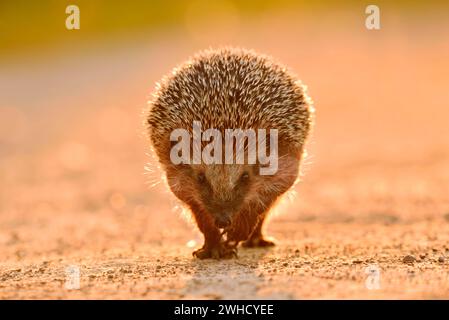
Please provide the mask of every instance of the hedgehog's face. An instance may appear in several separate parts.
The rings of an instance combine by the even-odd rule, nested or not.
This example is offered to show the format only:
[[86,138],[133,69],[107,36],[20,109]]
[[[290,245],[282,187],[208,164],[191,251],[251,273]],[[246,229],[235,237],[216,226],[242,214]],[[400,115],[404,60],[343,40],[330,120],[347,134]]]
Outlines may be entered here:
[[246,214],[251,213],[261,214],[271,206],[275,200],[293,185],[297,178],[299,163],[299,157],[283,154],[279,159],[279,168],[275,175],[260,175],[260,165],[236,164],[209,164],[191,165],[183,164],[165,166],[168,185],[173,193],[190,207],[194,213],[202,216],[213,223],[219,228],[234,227],[239,223],[240,218],[249,219]]
[[191,179],[194,179],[200,200],[204,209],[210,214],[218,228],[225,228],[229,226],[238,212],[240,212],[245,203],[247,195],[256,176],[252,166],[248,165],[228,165],[210,165],[192,166],[192,172]]
[[202,212],[208,216],[218,228],[225,228],[231,224],[238,213],[244,209],[248,202],[250,191],[257,183],[260,178],[254,165],[226,164],[214,164],[208,165],[202,164],[200,165],[192,165],[170,166],[167,171],[167,178],[169,186],[175,195],[181,200],[185,202],[192,208],[196,208],[198,212]]

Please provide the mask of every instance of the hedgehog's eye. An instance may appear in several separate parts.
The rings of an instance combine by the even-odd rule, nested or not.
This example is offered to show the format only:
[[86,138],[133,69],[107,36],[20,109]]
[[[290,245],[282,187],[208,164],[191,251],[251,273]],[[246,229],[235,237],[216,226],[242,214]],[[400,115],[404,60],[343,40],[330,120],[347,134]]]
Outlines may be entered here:
[[241,176],[240,179],[241,182],[247,182],[249,179],[249,174],[248,172],[244,172]]
[[201,174],[200,172],[197,176],[197,179],[199,183],[204,183],[206,180],[205,174],[201,172]]

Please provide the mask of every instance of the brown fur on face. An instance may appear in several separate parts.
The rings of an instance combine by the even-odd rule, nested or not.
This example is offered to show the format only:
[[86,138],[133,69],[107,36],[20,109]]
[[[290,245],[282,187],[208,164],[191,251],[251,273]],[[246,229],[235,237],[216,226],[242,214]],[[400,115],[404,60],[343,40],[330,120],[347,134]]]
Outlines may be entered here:
[[171,189],[177,197],[186,203],[200,208],[216,222],[217,227],[225,228],[225,225],[220,225],[220,222],[226,222],[231,223],[237,214],[247,205],[254,187],[261,178],[256,173],[256,168],[254,165],[224,164],[216,164],[206,165],[186,165],[180,170],[167,170],[167,180]]
[[[190,207],[194,213],[195,218],[200,225],[205,225],[203,233],[217,233],[219,228],[225,227],[229,241],[238,242],[248,239],[259,221],[263,219],[266,213],[276,201],[283,194],[294,184],[297,179],[299,167],[300,155],[290,154],[284,151],[279,156],[278,170],[275,175],[259,175],[259,165],[236,164],[190,165],[169,165],[166,171],[168,184],[173,193]],[[229,224],[225,226],[218,222],[228,220]]]

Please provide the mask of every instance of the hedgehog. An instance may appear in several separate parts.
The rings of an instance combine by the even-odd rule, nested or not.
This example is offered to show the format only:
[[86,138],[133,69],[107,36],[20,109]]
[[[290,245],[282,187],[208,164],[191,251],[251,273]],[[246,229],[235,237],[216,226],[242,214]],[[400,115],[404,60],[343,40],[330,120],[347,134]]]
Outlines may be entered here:
[[[313,105],[302,82],[284,66],[267,56],[246,49],[226,47],[201,51],[174,69],[158,83],[146,110],[145,121],[150,142],[163,170],[169,189],[190,211],[204,238],[204,245],[193,252],[193,256],[200,259],[213,258],[217,259],[237,257],[237,246],[241,243],[243,247],[271,247],[275,243],[263,234],[264,223],[271,208],[299,180],[300,166],[305,150],[305,146],[313,121]],[[231,129],[250,130],[275,129],[277,133],[276,139],[277,171],[273,174],[261,174],[261,168],[265,166],[258,158],[255,162],[209,163],[191,161],[191,155],[187,155],[181,163],[173,162],[172,149],[179,140],[173,141],[172,132],[180,128],[193,135],[193,122],[201,123],[202,128],[212,128],[225,135],[225,131]],[[238,148],[246,154],[251,151],[247,139]],[[264,140],[257,140],[257,146],[271,138],[267,134]],[[237,152],[237,141],[231,148]],[[201,141],[201,147],[207,142]]]

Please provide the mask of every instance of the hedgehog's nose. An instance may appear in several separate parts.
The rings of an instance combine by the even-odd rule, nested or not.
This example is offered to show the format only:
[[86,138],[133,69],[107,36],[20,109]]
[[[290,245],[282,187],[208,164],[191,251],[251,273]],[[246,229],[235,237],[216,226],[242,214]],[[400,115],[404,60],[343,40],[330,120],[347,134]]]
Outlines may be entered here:
[[220,228],[225,228],[229,226],[231,222],[230,218],[228,216],[224,215],[218,217],[216,217],[215,222],[216,227],[222,229]]

